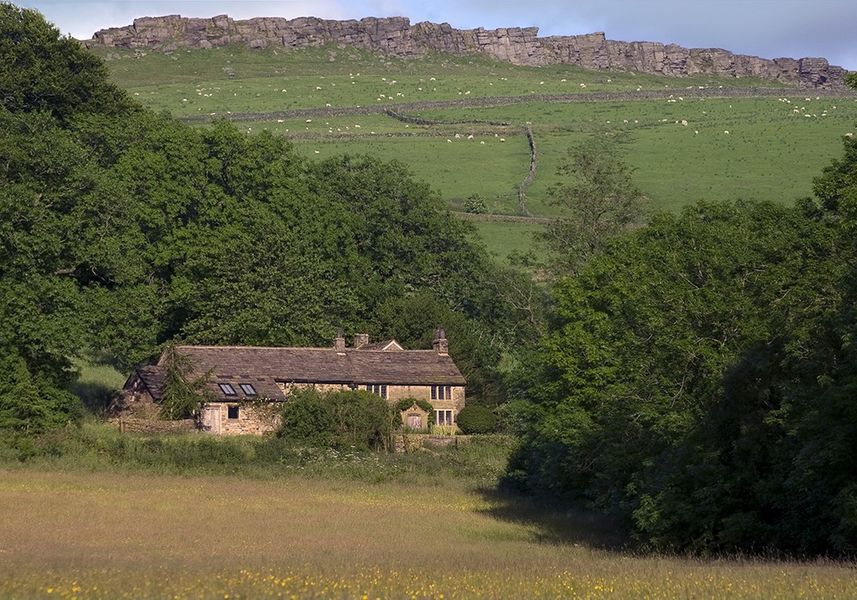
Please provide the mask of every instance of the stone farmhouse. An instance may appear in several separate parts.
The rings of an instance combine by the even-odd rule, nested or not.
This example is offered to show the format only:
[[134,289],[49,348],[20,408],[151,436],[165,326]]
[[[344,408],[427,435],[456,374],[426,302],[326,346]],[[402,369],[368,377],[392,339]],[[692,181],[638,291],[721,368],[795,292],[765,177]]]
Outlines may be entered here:
[[[202,408],[201,429],[216,435],[261,434],[273,431],[279,424],[279,408],[293,390],[310,387],[321,391],[364,390],[377,394],[392,404],[409,398],[427,400],[434,410],[431,415],[415,404],[402,411],[402,421],[409,429],[423,429],[431,425],[455,426],[457,414],[465,404],[465,380],[448,352],[448,343],[443,329],[438,328],[431,350],[407,350],[394,340],[370,343],[368,334],[355,334],[352,347],[348,347],[343,334],[338,334],[330,348],[296,347],[208,346],[179,345],[176,352],[188,358],[193,368],[193,376],[208,374],[206,382],[211,398]],[[134,411],[136,407],[154,406],[163,399],[165,378],[164,355],[156,365],[138,367],[129,377],[123,389],[123,410]]]

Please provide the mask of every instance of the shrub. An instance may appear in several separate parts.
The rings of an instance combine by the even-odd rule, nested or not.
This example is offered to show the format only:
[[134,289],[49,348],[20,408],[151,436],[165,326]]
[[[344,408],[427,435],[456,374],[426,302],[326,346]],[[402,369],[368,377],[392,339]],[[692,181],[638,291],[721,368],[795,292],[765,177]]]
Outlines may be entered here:
[[483,406],[465,406],[459,413],[457,417],[457,423],[462,432],[466,434],[480,434],[491,433],[496,429],[497,423],[497,418],[491,409]]
[[340,448],[372,449],[377,450],[390,448],[391,435],[399,420],[398,414],[379,396],[363,391],[349,391],[321,394],[313,390],[307,390],[294,393],[284,407],[282,424],[278,432],[279,437],[311,446],[328,446]]
[[485,200],[478,194],[473,194],[464,201],[464,211],[473,214],[481,214],[487,212],[487,206]]
[[333,419],[330,409],[325,403],[323,397],[315,391],[301,391],[291,395],[283,410],[281,426],[277,433],[278,437],[284,438],[313,446],[327,446],[332,444]]

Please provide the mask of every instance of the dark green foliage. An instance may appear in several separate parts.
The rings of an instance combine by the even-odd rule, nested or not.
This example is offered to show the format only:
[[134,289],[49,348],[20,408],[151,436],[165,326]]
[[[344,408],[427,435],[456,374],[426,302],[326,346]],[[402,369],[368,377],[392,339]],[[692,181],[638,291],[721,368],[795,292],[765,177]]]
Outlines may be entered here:
[[61,120],[67,120],[79,113],[119,114],[127,112],[133,105],[124,92],[108,81],[108,72],[102,62],[70,37],[60,37],[58,30],[49,24],[35,11],[17,7],[5,2],[0,4],[0,102],[0,108],[14,112],[29,112],[44,111]]
[[576,273],[589,259],[600,251],[611,238],[633,225],[642,224],[646,199],[633,182],[631,169],[623,160],[619,142],[601,131],[570,150],[560,164],[558,174],[563,178],[562,182],[551,187],[549,191],[550,202],[564,209],[564,215],[553,220],[541,236],[552,253],[551,268],[560,276]]
[[314,391],[292,393],[283,410],[281,426],[277,433],[278,437],[284,438],[299,443],[317,447],[326,447],[334,445],[334,420],[330,406],[326,404],[322,395]]
[[456,423],[463,433],[468,434],[484,434],[496,431],[497,425],[497,418],[493,411],[488,407],[475,405],[466,405],[458,414],[456,418]]
[[473,214],[482,214],[488,212],[485,200],[480,194],[472,194],[465,200],[463,205],[465,212]]
[[[492,335],[498,333],[484,324],[456,312],[430,292],[424,292],[419,294],[387,298],[377,309],[374,323],[369,326],[373,336],[394,338],[409,348],[431,348],[434,331],[439,324],[444,327],[449,343],[449,351],[467,382],[468,402],[495,405],[504,398],[500,375],[496,369],[501,356],[499,345],[492,343]],[[494,320],[494,328],[501,325]]]
[[643,543],[661,549],[705,552],[774,550],[802,554],[853,554],[857,548],[855,482],[857,478],[854,394],[857,378],[853,333],[857,330],[857,290],[854,177],[857,166],[854,142],[846,139],[846,155],[815,182],[820,205],[807,201],[793,208],[754,203],[700,204],[688,208],[678,217],[656,216],[646,229],[616,238],[575,277],[556,287],[557,318],[535,361],[529,404],[512,411],[525,440],[510,463],[508,482],[587,503],[622,516]]
[[26,435],[38,434],[54,427],[77,423],[82,415],[82,407],[80,401],[72,394],[56,386],[51,378],[31,373],[23,359],[11,353],[0,353],[0,436],[21,434]]
[[166,419],[185,419],[198,417],[204,403],[213,399],[213,393],[206,387],[211,374],[207,373],[193,377],[193,365],[187,357],[177,352],[174,344],[168,344],[164,350],[162,366],[165,370],[165,377],[163,397],[160,408],[161,416]]
[[[490,288],[497,272],[483,250],[469,240],[470,226],[455,219],[428,186],[415,182],[401,165],[363,157],[342,157],[314,165],[299,157],[285,139],[266,134],[249,137],[224,121],[202,131],[137,108],[106,79],[103,65],[71,39],[63,39],[35,13],[5,4],[0,7],[0,195],[0,347],[25,361],[27,369],[60,390],[73,383],[72,357],[84,355],[126,371],[153,356],[166,341],[179,338],[192,343],[279,345],[327,345],[335,327],[391,329],[377,317],[393,299],[431,295],[438,313],[485,340],[485,330],[508,331],[509,318],[503,298]],[[490,357],[516,333],[492,335],[480,358],[474,360],[473,379],[483,398],[498,398]],[[188,407],[183,403],[173,414],[188,414]],[[419,336],[431,331],[437,323],[432,321]]]
[[292,394],[284,405],[282,423],[277,435],[298,444],[321,447],[332,447],[341,449],[354,448],[360,450],[388,450],[391,446],[391,435],[399,420],[399,416],[385,400],[374,394],[363,391],[347,391],[322,394],[312,390],[302,390]]

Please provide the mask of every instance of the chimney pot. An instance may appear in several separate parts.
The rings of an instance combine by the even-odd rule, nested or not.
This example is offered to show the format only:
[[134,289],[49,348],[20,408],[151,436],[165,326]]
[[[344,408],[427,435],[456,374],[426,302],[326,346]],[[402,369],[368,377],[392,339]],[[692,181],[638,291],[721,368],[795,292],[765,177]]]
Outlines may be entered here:
[[435,331],[435,335],[433,343],[433,347],[435,351],[439,354],[444,355],[448,354],[448,341],[447,341],[444,329],[442,327],[438,327]]
[[343,331],[340,327],[337,331],[337,335],[334,339],[334,348],[338,354],[344,354],[346,348],[344,335]]

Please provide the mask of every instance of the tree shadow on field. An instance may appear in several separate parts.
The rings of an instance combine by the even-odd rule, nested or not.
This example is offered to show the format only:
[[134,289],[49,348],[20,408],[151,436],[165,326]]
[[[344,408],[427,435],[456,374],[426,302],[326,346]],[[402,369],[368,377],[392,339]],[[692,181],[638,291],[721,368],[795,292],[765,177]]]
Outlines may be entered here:
[[86,382],[76,381],[69,386],[69,391],[79,397],[82,404],[87,411],[97,416],[102,416],[107,413],[113,399],[116,394],[116,390],[106,385],[95,382]]
[[493,488],[482,488],[477,492],[490,506],[477,512],[501,521],[532,527],[535,531],[534,541],[547,544],[562,544],[614,551],[627,549],[629,540],[625,534],[625,529],[619,519],[586,509],[564,505],[555,500],[544,497],[524,495],[520,492]]

